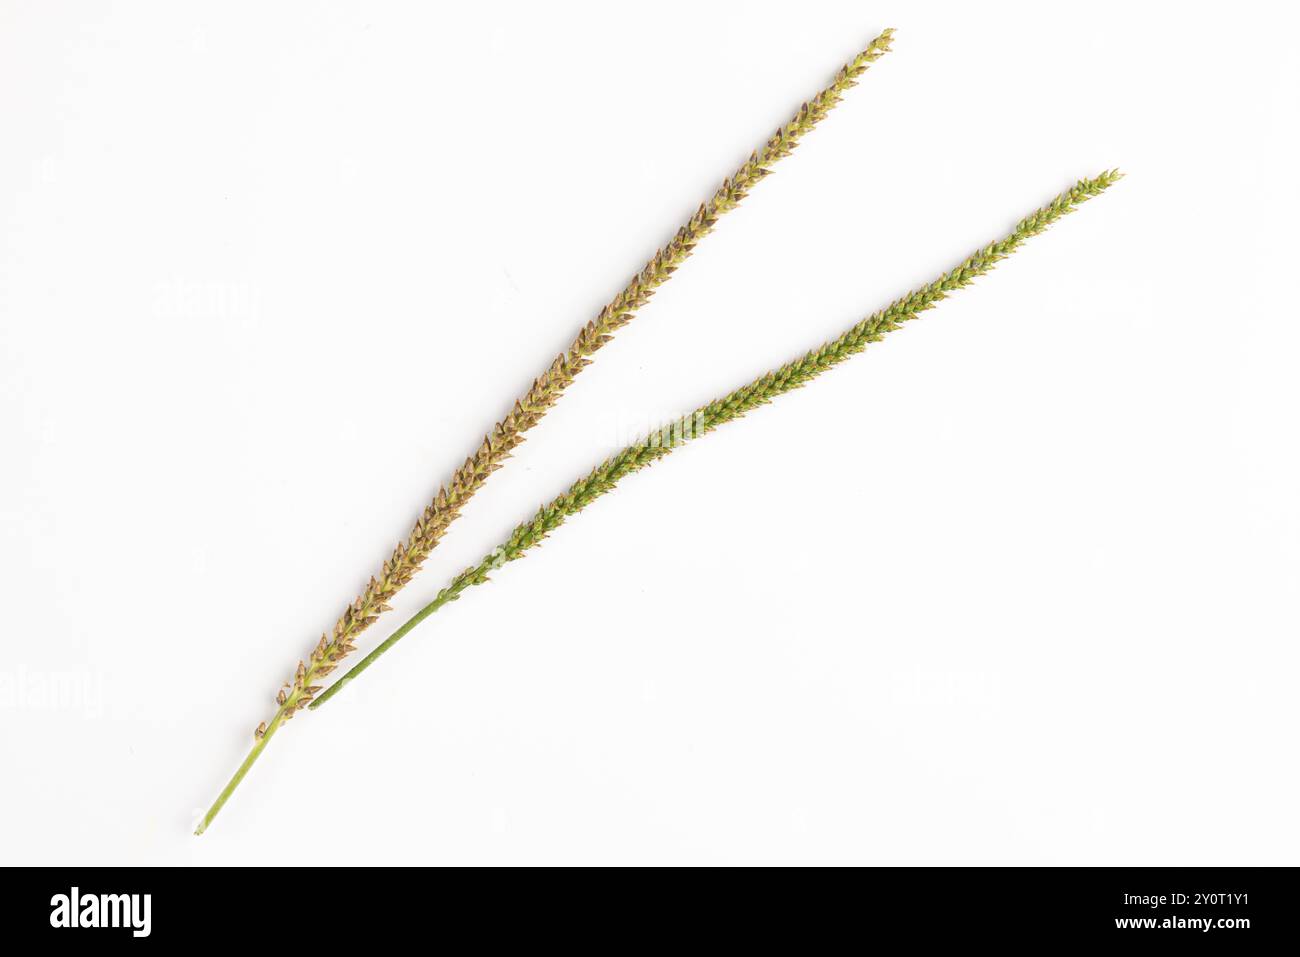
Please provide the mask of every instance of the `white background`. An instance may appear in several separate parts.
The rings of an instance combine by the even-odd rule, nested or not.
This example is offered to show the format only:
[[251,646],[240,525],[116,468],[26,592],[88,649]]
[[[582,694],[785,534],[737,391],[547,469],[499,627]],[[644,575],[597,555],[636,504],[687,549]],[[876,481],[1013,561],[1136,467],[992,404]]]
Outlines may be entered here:
[[[1296,690],[1300,565],[1296,256],[1300,18],[1282,3],[1065,5],[1058,3],[655,3],[4,3],[0,8],[0,571],[5,609],[0,670],[0,863],[431,863],[1296,864]],[[571,479],[638,434],[808,348],[950,266],[1080,177],[1119,165],[1129,176],[971,288],[822,380],[627,481],[530,555],[425,624],[334,703],[287,726],[203,839],[191,827],[247,751],[280,683],[377,567],[435,490],[550,359],[740,161],[881,28],[894,25],[896,48],[731,216],[586,373],[470,507],[367,648]]]

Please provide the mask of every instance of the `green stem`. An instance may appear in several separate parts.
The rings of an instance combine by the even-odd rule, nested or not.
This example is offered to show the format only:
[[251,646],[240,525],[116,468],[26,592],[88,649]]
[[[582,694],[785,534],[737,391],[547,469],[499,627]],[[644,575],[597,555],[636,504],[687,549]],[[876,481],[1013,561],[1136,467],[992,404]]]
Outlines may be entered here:
[[209,809],[194,832],[196,836],[202,835],[212,822],[251,768],[283,722],[287,704],[278,710],[263,733],[230,780]]
[[311,702],[308,707],[313,710],[334,695],[344,686],[365,670],[389,648],[445,604],[455,600],[467,585],[458,579],[456,583],[443,590],[436,598],[417,613],[340,678]]

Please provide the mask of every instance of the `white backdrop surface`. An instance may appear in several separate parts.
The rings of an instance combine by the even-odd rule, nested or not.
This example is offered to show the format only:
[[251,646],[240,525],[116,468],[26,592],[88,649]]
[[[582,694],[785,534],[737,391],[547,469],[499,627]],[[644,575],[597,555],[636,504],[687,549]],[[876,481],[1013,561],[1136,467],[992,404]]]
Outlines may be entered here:
[[[1100,8],[1035,3],[661,2],[633,3],[15,3],[0,4],[0,570],[6,619],[0,646],[0,863],[432,863],[1295,864],[1300,847],[1295,735],[1300,596],[1300,326],[1293,291],[1300,101],[1296,8],[1274,3],[1156,3]],[[820,381],[642,473],[420,629],[337,700],[279,734],[207,836],[192,838],[193,821],[236,767],[282,680],[405,533],[422,505],[548,361],[742,159],[884,26],[899,30],[890,53],[619,335],[473,504],[365,645],[367,649],[548,497],[637,434],[816,344],[958,261],[1078,178],[1118,165],[1128,177],[966,291]]]

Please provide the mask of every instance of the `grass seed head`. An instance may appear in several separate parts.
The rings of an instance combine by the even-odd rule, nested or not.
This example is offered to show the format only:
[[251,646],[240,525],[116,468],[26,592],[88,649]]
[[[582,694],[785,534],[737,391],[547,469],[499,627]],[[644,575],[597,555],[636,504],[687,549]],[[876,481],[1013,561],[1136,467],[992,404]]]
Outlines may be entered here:
[[616,330],[627,324],[712,230],[721,215],[739,205],[752,187],[768,175],[772,164],[790,153],[799,140],[824,118],[862,74],[890,48],[894,31],[886,29],[837,73],[830,85],[800,107],[793,118],[779,129],[706,201],[612,301],[581,329],[568,350],[555,357],[548,368],[514,404],[509,413],[486,434],[477,451],[467,459],[420,515],[406,541],[398,544],[382,568],[336,621],[329,640],[317,645],[308,668],[300,665],[289,693],[277,699],[288,717],[307,683],[333,669],[342,658],[356,649],[353,643],[382,613],[391,609],[390,600],[411,580],[466,504],[535,426]]

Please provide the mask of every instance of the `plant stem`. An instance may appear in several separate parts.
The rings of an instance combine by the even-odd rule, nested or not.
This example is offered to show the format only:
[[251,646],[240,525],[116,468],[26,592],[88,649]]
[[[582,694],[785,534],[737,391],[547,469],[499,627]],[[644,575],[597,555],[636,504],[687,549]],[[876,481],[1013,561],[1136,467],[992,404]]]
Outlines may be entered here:
[[445,604],[456,599],[468,584],[467,582],[454,590],[450,587],[444,590],[431,602],[409,619],[391,635],[354,666],[341,678],[335,682],[315,699],[308,707],[314,710],[319,704],[338,692],[341,688],[363,672],[389,648]]
[[194,832],[196,836],[204,833],[251,768],[283,722],[286,706],[281,706],[233,776],[211,806]]
[[1020,245],[1113,184],[1122,174],[1109,170],[1092,179],[1082,180],[1044,207],[1021,220],[1011,234],[980,249],[944,275],[859,322],[837,338],[713,402],[617,453],[537,512],[479,564],[461,573],[430,603],[307,706],[313,710],[334,695],[431,614],[460,595],[468,587],[486,582],[490,571],[519,558],[591,501],[612,490],[620,479],[667,455],[672,449],[801,386],[942,301],[951,292],[968,285],[1018,249]]

